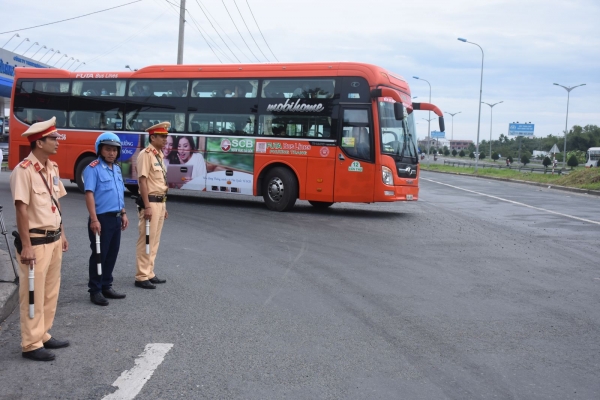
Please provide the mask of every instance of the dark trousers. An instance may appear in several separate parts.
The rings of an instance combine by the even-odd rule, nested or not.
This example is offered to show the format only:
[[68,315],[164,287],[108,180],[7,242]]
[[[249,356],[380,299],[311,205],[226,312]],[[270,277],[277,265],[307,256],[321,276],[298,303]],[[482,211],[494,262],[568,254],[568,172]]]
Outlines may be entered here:
[[101,232],[100,236],[101,248],[102,276],[97,275],[96,240],[95,234],[90,230],[90,220],[88,217],[88,233],[92,252],[89,261],[89,281],[88,285],[90,294],[97,293],[103,290],[107,290],[112,287],[113,277],[112,275],[118,254],[120,246],[121,231],[122,221],[120,216],[116,216],[116,212],[96,215],[101,226]]

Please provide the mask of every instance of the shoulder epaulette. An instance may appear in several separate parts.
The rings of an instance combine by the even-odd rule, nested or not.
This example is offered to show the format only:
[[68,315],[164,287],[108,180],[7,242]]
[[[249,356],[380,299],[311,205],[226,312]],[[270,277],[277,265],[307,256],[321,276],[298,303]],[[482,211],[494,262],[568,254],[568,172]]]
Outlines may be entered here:
[[32,162],[28,159],[24,159],[19,165],[23,168],[27,168]]
[[145,150],[145,152],[150,153],[152,151],[148,146]]
[[93,161],[88,165],[93,168],[99,164],[99,160],[97,159]]
[[57,168],[58,168],[58,164],[56,162],[52,161],[51,161],[54,167]]

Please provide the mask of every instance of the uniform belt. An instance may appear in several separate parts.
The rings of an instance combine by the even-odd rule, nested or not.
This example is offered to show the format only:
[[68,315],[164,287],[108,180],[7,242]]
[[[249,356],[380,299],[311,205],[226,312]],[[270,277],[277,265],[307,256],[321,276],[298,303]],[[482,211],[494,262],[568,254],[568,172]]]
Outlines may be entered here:
[[59,240],[61,236],[59,230],[59,233],[55,236],[38,237],[34,237],[30,238],[31,245],[34,246],[38,245],[49,244]]
[[167,198],[167,195],[148,195],[148,198],[149,202],[160,202],[158,203],[166,202]]
[[116,217],[120,217],[122,216],[122,212],[120,211],[112,211],[110,212],[109,212],[98,214],[98,216],[100,215],[105,216]]
[[[48,230],[34,229],[36,228],[28,230],[31,233],[38,234],[42,234],[49,238],[60,237],[61,231],[61,229],[55,230]],[[48,242],[51,243],[53,242]]]

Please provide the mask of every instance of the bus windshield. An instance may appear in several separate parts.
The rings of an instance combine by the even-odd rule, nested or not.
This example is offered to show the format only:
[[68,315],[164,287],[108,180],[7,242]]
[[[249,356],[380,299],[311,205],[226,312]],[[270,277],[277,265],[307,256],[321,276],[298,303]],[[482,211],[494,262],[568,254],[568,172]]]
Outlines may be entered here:
[[[397,156],[401,158],[406,157],[417,159],[417,153],[414,141],[414,136],[412,126],[414,125],[412,115],[408,115],[405,109],[405,114],[407,117],[403,120],[396,120],[394,112],[394,103],[384,101],[380,101],[378,105],[380,121],[381,143],[381,150],[382,154],[387,154]],[[407,118],[411,118],[407,125]]]

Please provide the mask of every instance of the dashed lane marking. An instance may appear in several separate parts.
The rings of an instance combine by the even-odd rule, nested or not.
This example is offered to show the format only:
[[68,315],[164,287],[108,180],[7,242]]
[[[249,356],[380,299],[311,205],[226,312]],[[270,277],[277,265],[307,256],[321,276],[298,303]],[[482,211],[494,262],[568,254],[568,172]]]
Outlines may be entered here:
[[169,350],[173,347],[173,344],[163,343],[152,343],[146,345],[144,352],[141,353],[135,361],[135,365],[132,369],[125,371],[115,381],[112,386],[119,387],[115,392],[106,396],[101,400],[131,400],[135,398],[142,389],[144,385],[151,377],[157,367],[161,364]]
[[572,215],[561,213],[546,209],[507,199],[475,191],[452,185],[444,183],[429,179],[421,178],[422,179],[430,182],[435,183],[446,186],[456,189],[483,196],[514,204],[544,212],[561,216],[593,224],[600,225],[600,222],[583,218],[577,217]]

